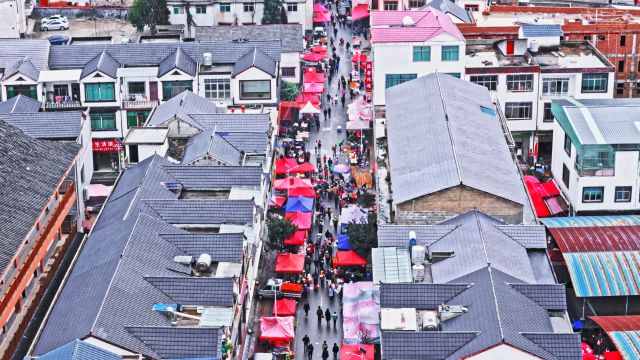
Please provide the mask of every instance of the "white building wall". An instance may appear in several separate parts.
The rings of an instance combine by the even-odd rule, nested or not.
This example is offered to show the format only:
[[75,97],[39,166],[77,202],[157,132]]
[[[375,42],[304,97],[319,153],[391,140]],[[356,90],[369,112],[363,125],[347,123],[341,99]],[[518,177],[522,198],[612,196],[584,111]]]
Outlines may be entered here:
[[[7,90],[7,86],[36,85],[37,89],[37,101],[44,101],[43,94],[43,86],[39,83],[19,73],[2,81],[2,100],[8,100]],[[24,81],[16,81],[20,78],[24,79]]]
[[[204,3],[190,2],[189,11],[196,26],[212,26],[224,24],[228,25],[233,24],[241,25],[256,24],[261,24],[264,7],[263,2],[249,1],[236,3],[231,1],[225,3],[224,1],[211,4]],[[177,25],[184,25],[187,36],[187,9],[183,2],[177,2],[171,1],[167,3],[170,13],[169,20],[170,24]],[[206,6],[206,13],[202,14],[197,14],[196,6]],[[221,12],[220,4],[230,4],[230,11]],[[245,4],[249,4],[253,5],[253,11],[245,11]],[[175,13],[174,7],[178,7],[179,14]],[[247,10],[251,9],[248,6]]]
[[496,346],[478,354],[468,357],[468,359],[479,360],[535,360],[540,358],[524,351],[505,344]]
[[287,81],[292,82],[298,83],[300,81],[301,73],[300,57],[300,53],[296,52],[289,53],[281,53],[281,68],[291,67],[295,68],[295,77],[286,77],[282,76],[282,79]]
[[22,20],[19,13],[18,2],[14,1],[6,1],[4,2],[0,2],[0,19],[3,19],[0,23],[0,38],[20,38],[21,29],[24,29],[24,25],[21,26],[21,22],[25,22],[24,14],[24,10],[22,10]]
[[[277,87],[277,79],[256,68],[251,68],[239,74],[231,80],[231,88],[234,104],[269,104],[276,103],[278,98]],[[270,98],[268,99],[241,99],[240,94],[240,81],[244,80],[269,80],[271,85]]]

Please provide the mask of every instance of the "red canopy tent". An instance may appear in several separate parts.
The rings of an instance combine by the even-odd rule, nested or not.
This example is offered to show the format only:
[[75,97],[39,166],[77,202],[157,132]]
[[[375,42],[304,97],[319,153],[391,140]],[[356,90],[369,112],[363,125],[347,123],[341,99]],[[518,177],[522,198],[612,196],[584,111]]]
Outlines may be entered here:
[[351,20],[354,21],[362,19],[369,17],[369,12],[368,5],[366,4],[364,5],[358,5],[354,7],[352,11]]
[[269,199],[269,206],[274,207],[282,207],[286,201],[287,199],[287,197],[281,196],[271,196]]
[[357,63],[359,59],[361,65],[365,65],[365,64],[367,60],[367,55],[363,53],[358,52],[354,52],[353,56],[352,54],[352,60],[351,58],[352,63]]
[[274,316],[295,316],[296,312],[297,300],[293,299],[282,298],[275,301],[274,307],[272,312]]
[[305,254],[296,254],[286,253],[284,254],[278,254],[275,269],[276,273],[302,273],[304,269],[304,264]]
[[340,350],[340,360],[374,360],[374,353],[375,353],[373,344],[345,344],[343,343]]
[[367,264],[367,261],[352,250],[345,251],[337,251],[336,258],[336,266],[363,266]]
[[286,190],[288,196],[295,197],[299,196],[306,197],[315,197],[315,191],[309,179],[304,179],[293,177],[288,177],[288,178],[276,180],[274,182],[274,186],[275,190]]
[[329,12],[329,11],[326,7],[319,3],[315,3],[313,9],[314,13],[325,13],[325,14]]
[[293,236],[284,240],[285,245],[303,245],[305,242],[307,235],[307,231],[301,230],[299,230],[295,232]]
[[312,62],[318,62],[324,60],[326,57],[327,56],[322,54],[312,52],[302,55],[301,59],[305,61]]
[[318,95],[312,94],[307,94],[301,93],[297,95],[296,99],[296,103],[300,104],[302,106],[306,105],[308,101],[315,105],[319,105],[320,101],[320,99]]
[[304,83],[324,83],[325,77],[325,73],[323,72],[317,73],[319,72],[305,72],[304,75]]
[[260,341],[269,341],[277,344],[281,344],[293,340],[294,336],[294,328],[293,326],[294,318],[290,316],[288,317],[261,317],[261,330]]
[[285,219],[289,219],[292,223],[298,227],[298,230],[308,230],[311,228],[312,216],[312,212],[290,212],[285,214]]
[[311,164],[307,162],[298,165],[296,158],[283,158],[276,160],[275,173],[278,174],[295,174],[302,173],[315,172],[315,167]]
[[313,22],[316,23],[323,23],[330,22],[330,17],[328,14],[324,13],[315,13],[314,15]]
[[306,83],[306,81],[303,85],[303,92],[307,94],[322,94],[324,91],[324,83]]
[[316,45],[311,48],[311,51],[315,53],[327,55],[327,46],[325,45]]

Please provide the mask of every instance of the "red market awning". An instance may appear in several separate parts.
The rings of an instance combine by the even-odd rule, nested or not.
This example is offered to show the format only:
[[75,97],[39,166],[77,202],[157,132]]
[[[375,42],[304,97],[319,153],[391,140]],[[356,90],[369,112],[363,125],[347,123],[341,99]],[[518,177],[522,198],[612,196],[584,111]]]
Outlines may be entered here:
[[375,351],[374,350],[374,344],[346,344],[342,343],[340,350],[340,360],[373,360]]
[[358,62],[358,58],[361,63],[365,63],[367,60],[367,55],[363,53],[359,53],[357,52],[353,54],[352,57],[351,61],[354,63]]
[[302,273],[304,269],[304,262],[305,254],[295,254],[287,253],[285,254],[278,254],[276,264],[275,273]]
[[298,245],[302,245],[305,243],[307,236],[307,231],[303,230],[299,230],[295,232],[293,236],[284,240],[285,245],[292,245],[296,246]]
[[287,196],[294,197],[300,196],[305,197],[315,197],[315,191],[309,179],[303,179],[295,177],[288,177],[288,178],[276,180],[274,183],[275,190],[279,190],[286,191]]
[[313,47],[312,46],[311,51],[314,53],[322,54],[326,55],[327,53],[327,46],[323,45],[317,45]]
[[296,312],[297,301],[294,299],[283,298],[275,301],[274,307],[272,312],[274,316],[295,316]]
[[370,16],[369,12],[368,5],[364,4],[366,5],[358,5],[353,8],[351,17],[352,21],[363,19]]
[[290,220],[292,223],[298,227],[298,230],[308,230],[311,228],[312,218],[312,212],[293,212],[285,213],[285,218]]
[[346,251],[337,251],[336,258],[336,266],[363,266],[367,264],[367,261],[352,250]]
[[317,73],[319,72],[305,72],[303,77],[304,79],[304,83],[320,83],[324,84],[325,78],[325,73],[323,72]]
[[323,13],[325,14],[329,12],[328,9],[321,4],[319,3],[315,3],[313,9],[314,13]]
[[288,174],[286,173],[293,174],[304,173],[315,172],[315,167],[311,164],[307,162],[298,165],[296,158],[283,158],[276,160],[276,165],[275,170],[276,174]]
[[303,92],[307,94],[322,94],[324,91],[324,83],[304,83],[303,86]]
[[287,199],[287,197],[281,196],[271,196],[269,199],[269,206],[274,207],[282,207],[286,201]]
[[260,329],[261,329],[260,340],[273,342],[277,344],[281,344],[293,340],[294,336],[294,329],[293,325],[294,321],[294,317],[288,316],[290,317],[262,317]]
[[314,15],[313,22],[316,23],[323,23],[330,22],[330,16],[327,14],[317,13]]
[[301,59],[308,62],[318,62],[324,60],[326,57],[327,56],[319,53],[318,53],[311,52],[303,55],[302,55]]
[[283,101],[279,103],[278,120],[279,123],[282,120],[293,120],[294,111],[298,108],[298,104],[296,102],[292,101]]
[[318,95],[312,94],[305,94],[301,93],[297,95],[296,99],[296,103],[300,104],[302,106],[306,105],[307,102],[310,102],[315,105],[319,105],[320,101],[320,99]]

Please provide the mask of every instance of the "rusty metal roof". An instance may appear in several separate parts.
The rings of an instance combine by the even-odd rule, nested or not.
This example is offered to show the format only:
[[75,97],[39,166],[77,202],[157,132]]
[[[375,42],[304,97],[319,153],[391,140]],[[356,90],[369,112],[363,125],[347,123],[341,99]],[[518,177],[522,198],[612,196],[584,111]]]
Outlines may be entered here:
[[550,228],[549,231],[557,243],[563,253],[572,252],[596,252],[619,251],[633,251],[640,250],[640,226],[603,226],[599,227],[574,227]]

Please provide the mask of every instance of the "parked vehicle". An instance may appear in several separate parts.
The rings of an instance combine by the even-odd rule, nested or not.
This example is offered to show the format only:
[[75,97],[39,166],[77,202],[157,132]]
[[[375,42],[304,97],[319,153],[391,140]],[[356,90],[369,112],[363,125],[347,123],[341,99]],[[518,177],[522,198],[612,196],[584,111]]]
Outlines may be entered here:
[[54,35],[49,37],[48,36],[48,41],[49,41],[51,45],[67,45],[69,41],[69,37],[60,35]]
[[57,30],[65,30],[69,29],[69,25],[67,21],[65,20],[54,20],[40,26],[40,30],[42,31]]
[[46,24],[50,22],[60,20],[64,21],[68,21],[67,17],[63,16],[59,14],[56,14],[42,19],[41,22],[41,24]]
[[258,295],[258,299],[269,298],[274,298],[280,299],[284,297],[291,298],[301,298],[303,290],[303,285],[289,282],[285,282],[281,279],[269,279],[266,284],[259,290]]

